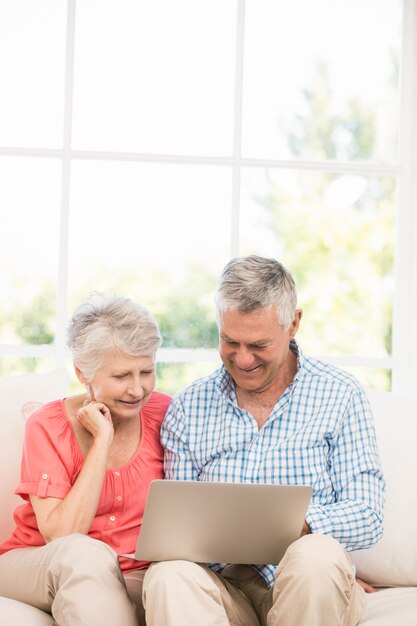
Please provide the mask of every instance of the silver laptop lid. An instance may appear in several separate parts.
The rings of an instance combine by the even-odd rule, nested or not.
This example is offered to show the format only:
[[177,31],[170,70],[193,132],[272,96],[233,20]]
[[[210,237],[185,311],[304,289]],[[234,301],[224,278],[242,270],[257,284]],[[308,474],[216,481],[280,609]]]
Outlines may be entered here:
[[206,563],[275,564],[279,562],[290,543],[299,538],[313,489],[309,486],[292,486],[239,483],[217,483],[209,482],[156,480],[151,483],[135,556],[139,560],[157,561],[178,559]]

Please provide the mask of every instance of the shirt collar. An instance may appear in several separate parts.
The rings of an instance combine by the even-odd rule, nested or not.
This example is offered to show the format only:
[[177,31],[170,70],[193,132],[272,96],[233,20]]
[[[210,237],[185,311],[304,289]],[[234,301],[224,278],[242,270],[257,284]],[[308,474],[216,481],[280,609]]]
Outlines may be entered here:
[[233,380],[223,363],[219,368],[218,372],[216,384],[219,392],[229,396],[232,394],[235,395]]
[[297,341],[294,338],[290,340],[289,349],[296,355],[297,359],[297,371],[294,377],[294,382],[298,381],[302,369],[304,365],[305,359],[304,354]]

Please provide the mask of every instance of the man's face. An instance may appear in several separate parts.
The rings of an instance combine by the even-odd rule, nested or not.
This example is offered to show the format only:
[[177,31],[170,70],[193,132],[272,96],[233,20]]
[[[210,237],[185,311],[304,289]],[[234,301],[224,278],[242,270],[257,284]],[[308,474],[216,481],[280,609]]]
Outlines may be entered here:
[[219,351],[222,361],[234,380],[236,385],[245,391],[261,392],[279,383],[289,356],[289,342],[296,334],[301,316],[301,311],[297,309],[294,321],[286,332],[283,326],[279,324],[276,307],[244,314],[235,310],[223,310],[219,316]]

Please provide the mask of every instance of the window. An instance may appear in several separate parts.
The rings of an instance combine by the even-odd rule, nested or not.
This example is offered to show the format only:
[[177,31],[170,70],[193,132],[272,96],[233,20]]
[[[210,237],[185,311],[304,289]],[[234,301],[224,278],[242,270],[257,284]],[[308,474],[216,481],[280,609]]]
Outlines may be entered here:
[[412,274],[417,227],[414,221],[417,99],[413,68],[417,57],[416,8],[411,0],[316,0],[262,0],[156,0],[149,2],[134,0],[18,0],[0,3],[0,60],[0,79],[4,90],[0,103],[0,173],[1,247],[0,376],[70,364],[65,348],[65,330],[70,310],[93,290],[111,291],[130,296],[146,304],[158,319],[165,342],[159,356],[159,389],[173,392],[218,364],[213,295],[216,278],[230,256],[255,253],[278,258],[292,271],[298,285],[299,303],[305,312],[299,339],[306,353],[330,359],[355,373],[366,386],[412,392],[416,371],[417,331],[409,326],[416,313],[417,291]]

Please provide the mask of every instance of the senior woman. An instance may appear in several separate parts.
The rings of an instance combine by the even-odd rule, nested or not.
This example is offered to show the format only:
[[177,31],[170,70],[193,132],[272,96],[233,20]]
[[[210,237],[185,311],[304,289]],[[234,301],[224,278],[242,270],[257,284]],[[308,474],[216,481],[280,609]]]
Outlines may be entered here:
[[134,552],[150,481],[163,477],[163,455],[159,440],[160,426],[170,400],[169,396],[155,391],[155,355],[161,340],[157,324],[145,308],[126,298],[96,294],[76,309],[68,329],[68,345],[72,353],[76,375],[86,388],[86,393],[47,403],[30,417],[26,426],[20,481],[16,491],[26,502],[15,510],[16,528],[8,540],[0,546],[0,594],[51,612],[56,624],[68,626],[114,625],[133,626],[145,623],[141,597],[142,580],[149,564],[117,556]]

